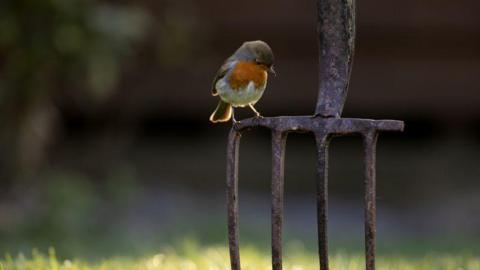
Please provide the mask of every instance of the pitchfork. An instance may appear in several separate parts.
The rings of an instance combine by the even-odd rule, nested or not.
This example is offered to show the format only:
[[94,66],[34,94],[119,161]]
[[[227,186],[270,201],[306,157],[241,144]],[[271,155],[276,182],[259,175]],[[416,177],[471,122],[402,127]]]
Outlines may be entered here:
[[332,137],[356,134],[362,136],[364,149],[365,207],[365,232],[366,270],[375,270],[376,201],[376,171],[375,167],[376,153],[376,144],[379,132],[384,131],[403,131],[404,125],[403,121],[389,120],[376,120],[352,118],[340,118],[347,95],[353,57],[355,33],[355,0],[317,0],[318,17],[317,34],[318,32],[320,67],[319,73],[320,79],[319,92],[315,114],[311,116],[288,116],[257,118],[250,118],[234,124],[229,134],[227,154],[227,194],[228,216],[228,232],[231,266],[232,270],[240,270],[239,238],[238,233],[238,170],[239,144],[242,133],[247,130],[258,127],[263,127],[271,130],[272,138],[272,203],[271,216],[272,266],[273,270],[282,270],[282,237],[284,186],[284,164],[285,146],[288,133],[293,132],[313,133],[316,139],[317,153],[317,218],[320,270],[329,270],[328,257],[327,224],[328,208],[328,147]]

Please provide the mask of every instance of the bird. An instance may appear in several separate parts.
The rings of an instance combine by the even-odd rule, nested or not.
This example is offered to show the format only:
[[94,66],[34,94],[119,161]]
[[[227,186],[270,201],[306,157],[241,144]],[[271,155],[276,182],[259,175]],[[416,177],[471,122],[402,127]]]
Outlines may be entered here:
[[255,113],[255,117],[262,118],[261,114],[253,107],[262,96],[267,85],[268,73],[276,74],[274,67],[274,56],[271,48],[266,42],[259,40],[244,42],[223,64],[217,72],[213,81],[211,92],[213,96],[218,96],[220,99],[215,110],[211,115],[209,119],[212,123],[226,122],[232,119],[233,123],[237,123],[234,114],[234,107],[249,107]]

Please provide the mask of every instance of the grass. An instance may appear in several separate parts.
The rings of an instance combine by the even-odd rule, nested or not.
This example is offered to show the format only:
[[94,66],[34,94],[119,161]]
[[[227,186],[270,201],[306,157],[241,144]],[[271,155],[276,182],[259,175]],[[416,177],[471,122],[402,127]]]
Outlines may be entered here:
[[[201,247],[193,243],[187,243],[178,250],[166,248],[160,253],[148,256],[132,258],[126,257],[119,257],[100,260],[96,262],[91,262],[75,259],[59,259],[52,248],[47,254],[34,250],[31,255],[27,256],[20,254],[14,257],[7,255],[0,261],[0,270],[215,270],[230,269],[228,251],[225,247],[215,246]],[[480,270],[480,258],[472,255],[436,254],[431,254],[419,257],[387,255],[377,257],[377,268],[383,270]],[[301,248],[285,251],[284,269],[291,270],[297,270],[318,269],[316,255]],[[269,255],[253,247],[243,247],[241,251],[242,263],[242,269],[271,269]],[[330,262],[331,270],[364,270],[364,260],[362,254],[355,254],[336,252],[331,257]]]

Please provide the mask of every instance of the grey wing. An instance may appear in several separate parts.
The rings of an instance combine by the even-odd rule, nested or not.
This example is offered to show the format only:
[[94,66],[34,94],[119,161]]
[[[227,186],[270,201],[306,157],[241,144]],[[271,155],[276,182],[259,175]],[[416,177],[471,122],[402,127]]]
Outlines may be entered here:
[[217,73],[213,81],[211,89],[211,92],[213,96],[217,96],[218,94],[218,93],[215,87],[218,80],[224,77],[231,68],[234,63],[234,60],[230,58],[225,61],[225,62],[220,68],[217,72]]

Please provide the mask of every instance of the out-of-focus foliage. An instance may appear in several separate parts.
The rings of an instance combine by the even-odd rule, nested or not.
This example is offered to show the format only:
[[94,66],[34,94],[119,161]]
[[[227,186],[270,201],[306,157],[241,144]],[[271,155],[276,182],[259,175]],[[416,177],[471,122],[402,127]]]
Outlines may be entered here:
[[58,114],[53,104],[59,99],[81,100],[85,104],[96,104],[107,99],[113,92],[121,74],[122,60],[130,54],[134,45],[142,40],[148,30],[152,20],[151,16],[142,8],[100,1],[88,0],[9,0],[0,2],[0,109],[0,150],[6,154],[0,162],[9,167],[18,167],[14,171],[26,167],[30,167],[42,159],[45,147],[52,138]]
[[[136,183],[136,179],[126,170],[107,175],[105,185],[99,187],[95,182],[83,175],[54,170],[44,176],[38,176],[36,183],[31,184],[27,190],[23,190],[17,196],[26,200],[13,202],[7,206],[0,204],[2,214],[11,218],[0,223],[0,255],[6,251],[36,248],[43,248],[49,245],[54,245],[62,255],[82,255],[95,258],[97,253],[107,254],[113,247],[116,251],[134,247],[132,237],[124,235],[127,230],[120,229],[125,221],[118,213],[126,213],[117,209],[128,209],[129,204],[133,204],[135,199],[142,195],[140,186]],[[147,249],[152,247],[148,244],[143,243]],[[92,243],[96,243],[93,248]]]
[[120,6],[93,1],[75,0],[48,0],[42,1],[24,0],[4,1],[0,9],[0,33],[1,79],[0,106],[19,106],[45,97],[57,91],[81,91],[85,89],[90,96],[97,98],[104,98],[114,86],[117,81],[122,57],[128,54],[133,43],[142,37],[148,24],[149,17],[144,10],[126,6]]
[[198,55],[192,55],[196,52],[200,51],[205,42],[208,35],[208,29],[207,22],[200,19],[196,6],[191,0],[170,0],[165,2],[162,13],[159,17],[158,29],[156,29],[159,38],[158,45],[158,53],[160,64],[165,68],[175,68],[188,66],[200,56]]
[[57,140],[62,127],[59,123],[66,108],[78,114],[101,113],[108,107],[122,108],[121,104],[115,104],[115,95],[123,84],[133,85],[127,80],[151,69],[181,69],[190,65],[189,60],[205,40],[205,24],[200,23],[197,5],[191,0],[168,0],[156,2],[140,1],[70,0],[7,0],[0,3],[0,179],[14,179],[39,169],[48,156],[48,146]]

